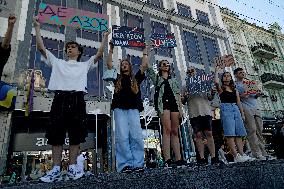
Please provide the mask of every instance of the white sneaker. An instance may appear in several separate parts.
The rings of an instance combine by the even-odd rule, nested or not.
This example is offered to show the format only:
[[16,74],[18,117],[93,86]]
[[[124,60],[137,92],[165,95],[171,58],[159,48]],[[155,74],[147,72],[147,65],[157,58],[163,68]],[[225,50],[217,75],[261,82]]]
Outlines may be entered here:
[[84,172],[79,171],[76,167],[77,166],[70,166],[68,172],[67,171],[67,176],[68,176],[70,180],[76,180],[82,177],[83,177],[84,173]]
[[259,155],[261,156],[257,156],[256,159],[260,161],[264,161],[267,160],[265,156]]
[[246,161],[253,161],[257,159],[252,157],[251,157],[244,153],[243,156],[245,160],[246,158]]
[[62,178],[60,170],[56,170],[52,169],[51,171],[47,172],[47,174],[38,179],[40,180],[40,181],[48,183],[53,182],[57,182],[62,180]]
[[248,161],[248,159],[247,158],[243,156],[238,153],[236,157],[235,156],[234,161],[235,163]]

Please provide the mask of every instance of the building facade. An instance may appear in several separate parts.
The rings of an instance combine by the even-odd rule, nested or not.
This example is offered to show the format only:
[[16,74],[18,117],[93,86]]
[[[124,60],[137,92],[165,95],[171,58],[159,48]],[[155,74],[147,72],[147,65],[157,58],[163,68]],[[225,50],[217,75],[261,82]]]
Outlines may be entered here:
[[257,24],[250,23],[245,20],[240,19],[236,14],[224,7],[221,11],[224,24],[227,30],[233,53],[237,61],[237,67],[242,67],[247,73],[247,78],[251,80],[255,80],[259,83],[259,88],[264,92],[265,96],[259,99],[263,112],[263,116],[267,118],[283,118],[284,114],[284,35],[281,31],[281,27],[276,23],[270,25],[268,29],[261,27],[255,25]]
[[[109,26],[114,25],[137,27],[144,28],[146,39],[153,33],[174,33],[177,43],[177,47],[172,49],[154,49],[149,55],[150,63],[155,67],[158,61],[166,59],[171,63],[175,74],[179,78],[181,86],[185,84],[185,76],[186,68],[190,66],[205,70],[208,72],[213,70],[213,58],[220,55],[231,53],[228,37],[223,24],[221,14],[216,0],[139,0],[36,0],[24,0],[19,2],[18,21],[17,26],[14,32],[17,39],[13,39],[13,52],[5,69],[3,80],[18,85],[18,93],[16,106],[16,110],[24,110],[23,105],[26,100],[25,93],[26,95],[25,86],[28,69],[32,69],[37,70],[39,79],[37,89],[34,94],[33,103],[33,111],[49,112],[53,94],[45,91],[48,85],[51,69],[45,66],[41,61],[35,46],[35,32],[32,26],[32,18],[37,12],[40,3],[42,2],[54,5],[74,8],[109,15]],[[102,32],[92,31],[61,26],[42,24],[41,31],[46,48],[50,50],[56,57],[64,58],[64,42],[71,40],[76,41],[84,47],[84,52],[81,60],[86,60],[96,52],[102,39]],[[102,74],[106,68],[105,61],[107,57],[108,47],[106,47],[103,60],[99,61],[98,67],[91,71],[88,76],[87,112],[90,114],[95,109],[100,109],[102,113],[106,115],[110,114],[110,97],[107,83],[102,80]],[[117,47],[114,51],[114,66],[118,68],[120,59],[127,58],[134,64],[134,70],[138,69],[141,63],[142,55],[142,49],[134,48],[125,48]],[[13,117],[11,112],[1,113],[1,133],[10,133]],[[5,164],[9,141],[9,134],[3,135],[3,140],[0,141],[1,152],[0,157],[1,173]],[[153,91],[150,80],[146,79],[143,83],[141,87],[143,99],[147,98],[152,99],[153,95]],[[114,151],[110,146],[108,152]],[[112,154],[110,158],[115,156]],[[5,22],[5,19],[0,21]]]

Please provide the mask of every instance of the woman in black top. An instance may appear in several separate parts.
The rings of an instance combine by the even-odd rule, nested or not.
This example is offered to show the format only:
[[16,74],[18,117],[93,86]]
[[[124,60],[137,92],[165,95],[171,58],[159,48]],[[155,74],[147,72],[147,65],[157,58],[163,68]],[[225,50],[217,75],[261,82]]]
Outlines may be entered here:
[[234,156],[234,162],[242,162],[247,161],[251,158],[245,154],[244,155],[243,148],[243,144],[242,137],[245,137],[247,134],[244,125],[244,115],[242,107],[240,101],[239,92],[235,89],[235,85],[231,75],[229,72],[224,72],[221,79],[222,86],[219,85],[218,73],[219,67],[215,66],[215,84],[220,97],[221,103],[220,107],[221,111],[221,120],[224,132],[224,135],[226,138],[228,146],[230,147]]
[[[114,82],[115,85],[113,98],[112,102],[111,107],[114,113],[115,128],[116,158],[117,171],[127,173],[134,171],[139,172],[143,171],[144,163],[144,143],[142,134],[142,130],[140,122],[140,112],[143,108],[141,97],[140,86],[145,77],[144,71],[148,68],[147,47],[143,51],[143,55],[142,64],[140,68],[136,74],[133,73],[133,69],[132,65],[130,61],[126,59],[120,62],[120,73]],[[110,43],[110,47],[109,54],[107,62],[107,66],[109,70],[115,69],[112,62],[113,49],[114,47],[112,43]]]

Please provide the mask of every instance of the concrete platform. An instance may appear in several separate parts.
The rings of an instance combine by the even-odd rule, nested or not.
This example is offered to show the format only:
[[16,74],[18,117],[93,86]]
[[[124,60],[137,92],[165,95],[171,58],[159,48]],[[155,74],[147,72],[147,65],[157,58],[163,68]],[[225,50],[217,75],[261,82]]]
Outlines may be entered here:
[[154,189],[162,188],[167,189],[171,188],[176,189],[182,188],[191,189],[189,188],[198,189],[234,189],[238,188],[249,189],[284,189],[284,160],[274,160],[272,161],[259,161],[217,166],[210,166],[200,167],[196,166],[174,169],[158,169],[146,170],[145,173],[119,174],[120,173],[101,174],[96,176],[85,178],[75,181],[68,181],[48,184],[44,183],[32,182],[10,185],[0,186],[0,188],[19,188],[23,189],[46,188],[63,188],[86,189],[92,188],[93,189],[120,189],[124,188],[131,189],[145,189],[149,188]]

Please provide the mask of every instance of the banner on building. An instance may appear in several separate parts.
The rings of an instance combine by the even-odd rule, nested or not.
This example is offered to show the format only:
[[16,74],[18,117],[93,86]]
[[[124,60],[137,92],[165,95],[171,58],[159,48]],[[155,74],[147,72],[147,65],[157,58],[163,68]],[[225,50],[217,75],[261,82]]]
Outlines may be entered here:
[[14,109],[16,101],[16,98],[17,92],[16,88],[11,85],[6,83],[2,81],[0,81],[0,109],[10,110]]
[[108,16],[104,14],[90,12],[88,11],[84,11],[77,9],[52,5],[51,5],[44,3],[40,3],[38,12],[39,22],[44,23],[59,25],[69,26],[78,28],[83,29],[98,31],[104,31],[108,30]]
[[14,8],[15,10],[17,0],[0,0],[0,17],[4,17],[8,18],[10,14],[14,13]]
[[221,68],[229,67],[235,64],[235,60],[232,54],[228,55],[227,55],[216,57],[215,56],[214,61],[215,65],[216,65]]
[[176,40],[175,39],[174,34],[161,34],[155,33],[151,35],[150,38],[155,47],[160,48],[173,48],[177,46],[176,44]]
[[245,92],[246,90],[245,94],[255,94],[259,92],[258,85],[257,87],[257,82],[252,80],[253,81],[248,80],[244,80],[246,81],[243,81],[243,83],[245,87]]
[[145,40],[144,33],[144,29],[136,27],[134,28],[129,27],[125,26],[119,26],[113,25],[112,28],[112,41],[115,46],[130,47],[145,47]]
[[214,76],[212,73],[206,74],[204,70],[200,70],[196,69],[196,73],[195,76],[187,77],[186,82],[187,92],[190,94],[194,94],[205,93],[211,91],[213,84],[213,80]]

